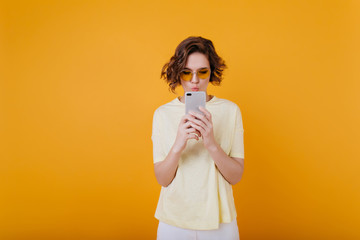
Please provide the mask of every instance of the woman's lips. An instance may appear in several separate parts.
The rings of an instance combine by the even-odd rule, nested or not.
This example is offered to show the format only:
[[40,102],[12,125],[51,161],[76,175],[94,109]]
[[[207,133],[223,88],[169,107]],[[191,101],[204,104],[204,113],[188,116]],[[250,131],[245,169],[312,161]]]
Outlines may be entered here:
[[191,88],[192,91],[199,91],[199,88]]

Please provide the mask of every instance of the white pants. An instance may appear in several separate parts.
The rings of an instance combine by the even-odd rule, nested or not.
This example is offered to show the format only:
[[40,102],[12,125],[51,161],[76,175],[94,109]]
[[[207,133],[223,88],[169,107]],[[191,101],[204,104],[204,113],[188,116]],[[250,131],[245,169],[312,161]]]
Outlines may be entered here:
[[236,219],[229,223],[220,223],[219,229],[213,230],[197,230],[185,229],[169,225],[163,222],[159,222],[157,234],[157,240],[239,240],[239,233]]

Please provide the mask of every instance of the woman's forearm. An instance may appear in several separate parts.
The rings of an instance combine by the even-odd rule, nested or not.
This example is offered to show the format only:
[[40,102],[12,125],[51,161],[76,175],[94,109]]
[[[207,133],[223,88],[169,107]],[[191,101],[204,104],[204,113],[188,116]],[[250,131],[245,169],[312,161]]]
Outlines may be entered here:
[[162,161],[154,164],[154,169],[156,178],[159,184],[165,187],[166,187],[171,183],[174,178],[175,177],[179,161],[181,155],[181,151],[178,151],[173,148],[172,147],[164,161]]
[[223,150],[218,144],[217,144],[212,147],[211,146],[208,150],[218,169],[222,175],[229,183],[233,185],[239,182],[241,179],[243,172],[244,166],[243,161],[244,160],[239,158],[240,162],[227,155]]

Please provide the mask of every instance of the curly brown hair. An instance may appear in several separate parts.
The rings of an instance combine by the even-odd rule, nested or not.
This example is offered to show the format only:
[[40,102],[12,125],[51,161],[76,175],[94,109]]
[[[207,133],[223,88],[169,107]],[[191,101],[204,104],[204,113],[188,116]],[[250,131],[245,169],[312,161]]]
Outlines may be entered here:
[[180,77],[180,73],[185,67],[187,59],[189,55],[195,52],[199,52],[205,54],[209,60],[211,72],[210,78],[209,82],[210,82],[214,85],[220,85],[223,78],[223,71],[227,67],[224,61],[216,52],[212,41],[201,37],[197,37],[191,36],[182,41],[177,47],[174,54],[171,58],[169,62],[164,65],[161,72],[161,77],[166,81],[169,86],[169,90],[175,93],[175,88],[179,85],[181,85]]

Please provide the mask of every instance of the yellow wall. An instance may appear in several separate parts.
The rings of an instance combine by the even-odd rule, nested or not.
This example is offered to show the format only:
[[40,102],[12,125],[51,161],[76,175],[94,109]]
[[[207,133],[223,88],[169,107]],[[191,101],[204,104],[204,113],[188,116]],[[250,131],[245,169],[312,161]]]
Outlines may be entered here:
[[360,126],[360,67],[359,28],[360,2],[355,0],[301,1],[178,1],[44,1],[8,1],[0,2],[0,45],[2,76],[0,83],[0,129],[1,139],[0,158],[0,239],[8,240],[27,239],[75,239],[156,239],[157,220],[153,218],[160,190],[153,173],[151,133],[152,115],[156,108],[176,97],[159,78],[161,67],[170,58],[179,42],[190,35],[199,35],[212,39],[219,53],[229,65],[222,87],[210,87],[209,93],[236,102],[242,110],[245,132],[245,171],[242,181],[234,187],[241,239],[360,239],[360,176]]

